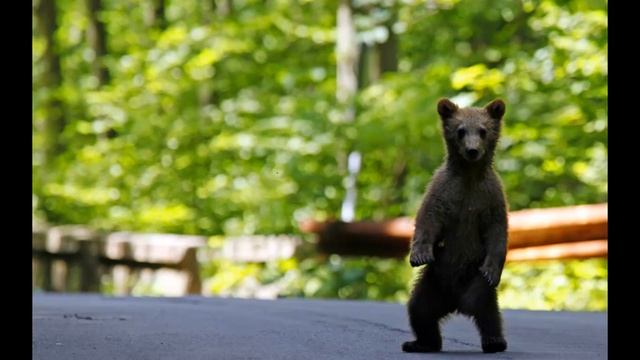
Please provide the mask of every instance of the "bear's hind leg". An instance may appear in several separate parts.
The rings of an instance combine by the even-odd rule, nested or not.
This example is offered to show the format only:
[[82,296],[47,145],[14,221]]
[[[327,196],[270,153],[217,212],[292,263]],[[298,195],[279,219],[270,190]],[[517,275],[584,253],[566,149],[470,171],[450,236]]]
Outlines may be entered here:
[[502,321],[497,299],[497,292],[495,288],[491,287],[481,275],[477,275],[472,281],[470,285],[462,295],[459,305],[459,311],[472,317],[481,335],[482,347],[484,353],[492,353],[505,351],[507,347],[507,343],[503,336]]
[[416,341],[408,341],[403,344],[402,350],[406,352],[439,352],[442,348],[442,341],[439,324],[440,320],[452,311],[448,305],[443,293],[431,282],[422,279],[414,290],[408,305],[410,324],[416,337]]

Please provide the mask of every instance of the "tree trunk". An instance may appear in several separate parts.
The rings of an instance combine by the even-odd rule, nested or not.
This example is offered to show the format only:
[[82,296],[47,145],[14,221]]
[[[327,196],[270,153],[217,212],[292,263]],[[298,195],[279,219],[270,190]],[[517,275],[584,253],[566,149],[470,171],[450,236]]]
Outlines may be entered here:
[[219,16],[223,17],[228,16],[233,14],[234,8],[233,4],[233,0],[223,0],[217,2],[221,3],[217,6],[217,11]]
[[[337,58],[337,81],[336,96],[338,103],[345,107],[344,118],[346,122],[353,122],[355,119],[355,108],[354,103],[358,85],[357,68],[359,61],[359,51],[356,36],[356,31],[353,16],[353,10],[351,0],[341,0],[338,7],[337,18],[337,42],[336,46]],[[342,221],[352,221],[355,217],[356,191],[356,179],[360,168],[361,156],[357,151],[350,151],[347,159],[343,159],[344,154],[338,153],[338,164],[346,163],[347,167],[348,175],[346,179],[346,195],[342,205],[341,214]]]
[[357,68],[359,53],[357,45],[356,32],[353,17],[351,0],[341,0],[339,4],[337,16],[337,94],[336,94],[338,102],[351,107],[357,90]]
[[152,0],[152,5],[150,10],[148,14],[148,23],[150,27],[159,28],[157,29],[164,30],[167,26],[167,22],[165,14],[165,0]]
[[214,14],[216,14],[217,8],[217,4],[216,0],[209,0],[207,1],[203,1],[202,4],[201,12],[202,18],[202,22],[205,24],[210,24],[213,22]]
[[360,52],[358,70],[358,89],[363,89],[378,80],[380,76],[380,66],[378,52],[378,48],[370,46],[363,42],[360,47]]
[[98,80],[98,87],[108,83],[110,79],[110,75],[104,63],[104,58],[107,53],[107,41],[106,37],[105,24],[99,17],[102,7],[102,0],[86,0],[87,9],[89,21],[88,34],[89,42],[94,54],[93,65],[93,73]]
[[380,73],[393,72],[397,71],[398,65],[398,42],[397,35],[394,33],[392,28],[395,21],[395,14],[390,21],[386,25],[389,34],[386,41],[378,45],[379,65]]
[[[202,20],[205,25],[211,25],[214,21],[215,16],[224,17],[230,12],[228,10],[232,8],[232,1],[226,1],[226,5],[219,7],[217,0],[210,0],[208,1],[203,1],[202,6]],[[197,94],[199,106],[203,108],[214,103],[216,100],[216,94],[213,88],[213,81],[209,80],[206,80],[198,86],[198,94]]]
[[56,51],[55,40],[55,33],[57,29],[57,11],[54,0],[39,0],[36,10],[38,28],[45,40],[45,49],[42,60],[45,65],[45,70],[42,75],[41,82],[43,88],[47,90],[49,94],[44,105],[46,109],[46,117],[44,125],[44,161],[45,165],[50,163],[53,158],[61,152],[63,148],[59,139],[65,125],[65,122],[62,102],[56,93],[62,82],[62,75],[59,55]]

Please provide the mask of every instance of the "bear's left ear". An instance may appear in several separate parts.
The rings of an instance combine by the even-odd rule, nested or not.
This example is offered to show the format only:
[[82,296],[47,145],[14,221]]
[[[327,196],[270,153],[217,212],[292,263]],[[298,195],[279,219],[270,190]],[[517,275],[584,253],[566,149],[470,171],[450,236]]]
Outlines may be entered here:
[[505,104],[501,99],[497,99],[490,102],[487,106],[486,104],[485,109],[490,116],[494,119],[499,120],[501,120],[505,112]]

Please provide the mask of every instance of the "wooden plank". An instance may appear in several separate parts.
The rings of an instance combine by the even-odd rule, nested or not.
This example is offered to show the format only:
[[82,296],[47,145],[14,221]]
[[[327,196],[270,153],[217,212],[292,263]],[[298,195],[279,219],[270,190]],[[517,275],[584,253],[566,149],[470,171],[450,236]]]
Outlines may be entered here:
[[198,248],[206,245],[207,238],[203,236],[180,235],[172,234],[138,233],[118,232],[107,235],[105,238],[104,257],[115,260],[125,260],[146,263],[179,264],[184,258],[188,250],[194,248]]
[[381,221],[361,221],[348,223],[344,222],[331,220],[323,222],[319,222],[311,220],[306,220],[300,223],[299,227],[303,232],[310,233],[320,233],[325,231],[334,224],[339,223],[343,230],[349,233],[356,233],[364,235],[371,235],[388,237],[411,238],[414,231],[414,219],[407,217],[401,217],[396,219]]
[[294,254],[298,245],[301,243],[301,240],[295,237],[284,235],[266,235],[262,236],[258,235],[251,235],[247,236],[227,237],[220,252],[217,256],[234,261],[241,262],[265,262],[274,260],[291,258]]
[[[514,249],[534,246],[566,243],[608,238],[608,226],[607,203],[602,204],[586,205],[556,208],[532,209],[509,212],[509,249]],[[397,256],[405,256],[409,249],[409,244],[414,232],[414,219],[406,217],[389,220],[377,222],[371,221],[363,221],[347,223],[338,221],[317,222],[313,221],[305,221],[300,224],[300,228],[303,232],[319,234],[319,249],[324,252],[352,255]]]
[[542,245],[564,243],[588,240],[608,239],[608,223],[607,204],[596,204],[557,208],[521,210],[509,213],[509,248],[518,248]]
[[408,253],[409,247],[409,238],[405,237],[398,237],[390,236],[385,230],[385,223],[375,223],[369,222],[365,224],[359,223],[348,223],[337,221],[323,224],[323,228],[319,234],[318,251],[325,253],[331,253],[354,256],[404,257]]
[[50,228],[47,233],[45,248],[48,253],[78,253],[80,246],[79,241],[100,242],[103,238],[102,234],[84,226],[74,225],[63,225]]
[[547,245],[531,247],[509,250],[507,256],[507,261],[525,261],[540,260],[563,259],[576,259],[602,257],[608,257],[608,240],[590,240],[585,241],[562,244]]

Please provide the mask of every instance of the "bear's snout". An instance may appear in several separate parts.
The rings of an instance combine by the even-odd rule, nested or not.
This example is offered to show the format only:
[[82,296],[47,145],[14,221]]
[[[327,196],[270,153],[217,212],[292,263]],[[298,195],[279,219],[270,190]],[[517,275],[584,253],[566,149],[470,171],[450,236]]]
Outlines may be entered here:
[[478,149],[472,148],[467,148],[466,150],[466,154],[469,159],[472,160],[476,160],[479,156],[480,153]]

